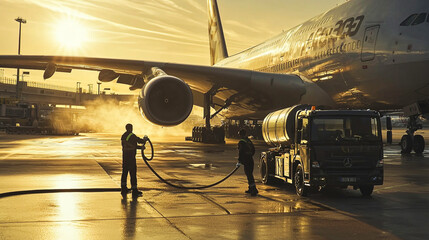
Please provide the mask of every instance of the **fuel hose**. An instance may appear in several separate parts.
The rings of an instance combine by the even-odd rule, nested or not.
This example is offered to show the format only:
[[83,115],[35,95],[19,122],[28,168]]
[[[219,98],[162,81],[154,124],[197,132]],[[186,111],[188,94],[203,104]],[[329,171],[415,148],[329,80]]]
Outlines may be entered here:
[[174,184],[166,180],[162,177],[153,169],[149,163],[153,158],[154,156],[154,150],[153,145],[149,138],[148,138],[147,142],[149,143],[151,150],[151,154],[149,158],[147,157],[146,156],[144,152],[145,148],[143,146],[141,149],[141,154],[143,159],[145,163],[148,167],[153,173],[155,175],[163,182],[172,187],[182,189],[203,189],[212,187],[221,183],[227,179],[237,171],[240,166],[241,165],[236,165],[236,167],[226,176],[222,179],[214,183],[208,185],[198,186],[182,186]]
[[[12,196],[32,194],[54,193],[87,192],[116,192],[121,190],[121,188],[81,188],[79,189],[43,189],[29,190],[0,193],[0,199],[3,198]],[[203,189],[207,188],[212,187],[221,183],[227,179],[237,171],[240,165],[237,165],[227,176],[220,180],[214,183],[209,185],[199,186],[190,186],[192,187],[185,186],[181,186],[171,183],[163,178],[150,166],[149,161],[153,160],[154,154],[154,150],[152,142],[148,139],[149,144],[151,149],[151,153],[149,159],[144,153],[144,148],[141,149],[141,154],[144,161],[151,171],[163,182],[173,187],[181,189]]]

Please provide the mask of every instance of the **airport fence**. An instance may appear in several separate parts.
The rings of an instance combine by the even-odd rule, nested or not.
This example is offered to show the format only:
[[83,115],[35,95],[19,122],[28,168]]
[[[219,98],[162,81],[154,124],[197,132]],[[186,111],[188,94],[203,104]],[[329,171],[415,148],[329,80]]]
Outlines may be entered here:
[[[71,92],[76,92],[76,90],[75,88],[67,87],[56,85],[47,84],[38,82],[30,81],[25,81],[25,80],[21,82],[25,82],[25,86],[30,87],[37,88],[41,88],[45,89],[62,91]],[[14,78],[2,77],[4,78],[0,78],[0,83],[12,85],[16,85],[16,79]]]
[[0,83],[12,85],[16,85],[16,79],[3,77],[4,78],[0,78]]

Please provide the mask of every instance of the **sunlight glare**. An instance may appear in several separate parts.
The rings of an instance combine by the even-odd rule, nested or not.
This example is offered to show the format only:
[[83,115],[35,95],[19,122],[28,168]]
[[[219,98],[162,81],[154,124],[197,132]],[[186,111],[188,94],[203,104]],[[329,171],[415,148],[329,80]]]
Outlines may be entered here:
[[78,21],[78,19],[70,17],[68,17],[58,21],[55,32],[56,38],[60,45],[64,48],[70,50],[81,48],[84,43],[88,41],[88,32],[87,28]]

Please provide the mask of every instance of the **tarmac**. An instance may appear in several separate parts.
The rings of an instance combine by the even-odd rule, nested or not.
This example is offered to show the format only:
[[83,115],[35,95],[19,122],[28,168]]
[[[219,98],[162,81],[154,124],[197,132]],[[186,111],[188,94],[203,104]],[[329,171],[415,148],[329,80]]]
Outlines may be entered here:
[[[32,136],[0,134],[0,239],[429,239],[427,219],[429,202],[429,150],[421,156],[410,155],[401,156],[397,144],[385,147],[385,184],[376,187],[371,198],[363,198],[359,191],[351,189],[319,192],[302,199],[296,195],[292,186],[284,184],[261,185],[257,155],[268,147],[262,142],[256,141],[257,152],[254,173],[260,193],[256,198],[244,193],[247,183],[243,170],[239,169],[232,177],[219,185],[205,190],[186,190],[173,188],[163,183],[153,175],[138,155],[138,185],[144,197],[123,199],[118,191],[121,173],[121,151],[119,134],[82,134],[78,136]],[[182,138],[158,139],[154,136],[149,136],[154,143],[155,157],[150,163],[159,174],[176,184],[187,186],[201,186],[220,180],[234,168],[237,160],[236,140],[230,140],[224,145],[218,145],[187,142]]]

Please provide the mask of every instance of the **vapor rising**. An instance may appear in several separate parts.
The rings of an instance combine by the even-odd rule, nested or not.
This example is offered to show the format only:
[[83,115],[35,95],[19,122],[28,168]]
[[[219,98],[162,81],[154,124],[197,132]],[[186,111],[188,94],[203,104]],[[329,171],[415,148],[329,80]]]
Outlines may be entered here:
[[[193,126],[202,125],[203,121],[202,115],[196,107],[186,121],[179,125],[174,127],[164,127],[152,124],[141,115],[136,102],[119,102],[112,100],[107,100],[99,99],[86,104],[86,109],[79,114],[75,122],[75,126],[82,132],[87,132],[112,133],[119,134],[125,132],[125,125],[130,122],[135,127],[133,132],[140,136],[144,135],[162,137],[168,137],[191,136]],[[218,123],[221,121],[217,120],[215,121]]]

